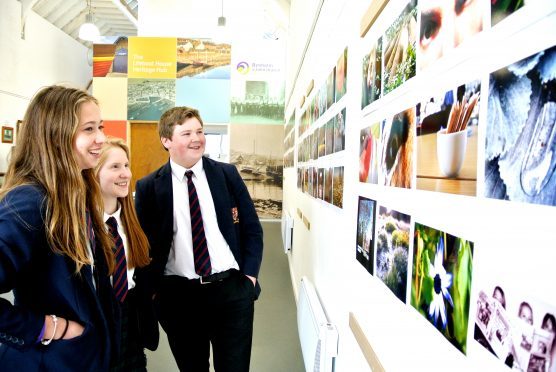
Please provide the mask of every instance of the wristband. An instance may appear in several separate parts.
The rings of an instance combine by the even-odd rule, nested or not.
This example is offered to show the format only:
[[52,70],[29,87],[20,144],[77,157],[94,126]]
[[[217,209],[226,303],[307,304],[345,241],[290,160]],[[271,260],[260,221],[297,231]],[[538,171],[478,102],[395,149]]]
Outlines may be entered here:
[[41,344],[46,346],[50,344],[54,338],[54,337],[56,333],[58,318],[55,316],[57,315],[50,315],[52,318],[54,325],[53,333],[52,334],[50,339],[46,340],[41,340]]
[[66,323],[62,334],[59,339],[63,339],[66,334],[66,333],[68,329],[69,324],[69,320],[67,319],[66,318]]

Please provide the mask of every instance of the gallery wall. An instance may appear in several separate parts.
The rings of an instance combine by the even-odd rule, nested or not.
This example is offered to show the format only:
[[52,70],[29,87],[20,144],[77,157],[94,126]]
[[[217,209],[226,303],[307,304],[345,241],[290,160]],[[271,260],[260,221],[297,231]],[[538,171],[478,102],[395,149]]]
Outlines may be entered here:
[[[21,39],[21,2],[14,0],[4,0],[2,4],[2,10],[0,14],[0,54],[2,58],[2,67],[0,71],[0,125],[15,128],[17,120],[21,120],[31,98],[37,90],[44,86],[57,83],[64,83],[81,88],[85,88],[90,80],[90,67],[87,63],[87,48],[70,37],[30,10],[27,16],[25,24],[25,38]],[[7,157],[13,144],[0,142],[0,172],[5,172],[7,165]]]
[[[527,1],[502,15],[494,1],[469,0],[464,8],[448,7],[440,18],[431,1],[389,1],[373,23],[364,16],[371,1],[324,2],[297,79],[290,81],[294,91],[286,100],[284,211],[294,218],[293,248],[288,257],[295,291],[303,275],[313,280],[327,313],[340,332],[337,371],[366,370],[370,359],[387,370],[508,370],[507,363],[520,370],[556,370],[553,319],[556,309],[554,262],[556,178],[552,153],[556,145],[553,112],[554,99],[556,6],[543,1]],[[346,94],[329,104],[319,100],[339,62],[347,47]],[[319,153],[319,147],[327,145],[326,127],[339,113],[345,119],[345,150]],[[326,199],[327,172],[343,166],[342,207]],[[455,154],[444,147],[439,130],[454,121],[452,148],[459,143],[465,150],[458,170]],[[310,16],[293,24],[291,31],[306,29]],[[361,352],[365,340],[375,353]],[[354,320],[363,332],[354,336]],[[286,69],[297,70],[301,58]],[[331,177],[333,194],[336,178]],[[370,24],[366,33],[360,30]]]

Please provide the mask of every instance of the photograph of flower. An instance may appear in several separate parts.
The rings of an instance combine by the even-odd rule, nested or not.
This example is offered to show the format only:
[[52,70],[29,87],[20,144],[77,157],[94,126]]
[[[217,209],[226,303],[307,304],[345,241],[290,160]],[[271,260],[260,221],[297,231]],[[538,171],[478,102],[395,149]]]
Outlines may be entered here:
[[382,83],[383,83],[383,95],[387,94],[415,75],[416,69],[416,49],[417,27],[417,0],[411,0],[395,21],[391,25],[384,35],[384,41],[385,45],[383,58],[384,64]]
[[412,188],[413,162],[413,146],[415,134],[415,107],[410,108],[395,115],[385,121],[381,133],[381,149],[380,166],[381,184],[395,187],[408,188]]
[[347,65],[348,51],[347,47],[346,47],[339,58],[336,65],[335,70],[335,102],[337,102],[344,96],[346,92],[347,76]]
[[411,305],[424,317],[453,345],[463,353],[467,355],[467,338],[468,322],[473,266],[473,251],[474,243],[421,224],[415,223],[413,254],[413,266],[411,288]]
[[482,31],[483,27],[483,19],[484,1],[480,0],[469,0],[464,2],[456,0],[419,0],[420,16],[420,25],[418,51],[418,61],[419,71],[430,66],[431,64],[454,48],[460,45],[466,39]]
[[359,169],[359,181],[374,184],[378,184],[379,174],[378,176],[381,150],[380,144],[381,132],[381,123],[375,123],[370,126],[362,130],[361,129],[360,142]]
[[332,202],[335,206],[339,208],[343,208],[343,195],[344,173],[344,166],[333,167],[333,197]]
[[472,196],[476,196],[477,178],[477,152],[480,94],[481,83],[479,79],[426,99],[418,103],[416,107],[417,117],[417,150],[416,185],[418,189]]
[[524,6],[526,0],[491,0],[491,25],[493,26],[495,25]]
[[382,36],[371,46],[370,52],[363,57],[362,66],[362,98],[361,107],[362,109],[368,105],[381,97],[382,60]]
[[410,216],[406,214],[380,206],[377,218],[376,274],[396,296],[396,297],[406,304],[407,277],[410,236]]
[[345,146],[345,129],[346,107],[339,112],[335,116],[332,120],[334,128],[334,145],[333,152],[338,152],[344,150]]
[[475,341],[510,368],[521,371],[533,371],[552,372],[556,371],[556,316],[556,308],[530,295],[518,293],[505,283],[496,282],[496,284],[487,283],[488,279],[478,286],[477,308],[475,316],[474,337]]
[[490,74],[486,135],[485,164],[485,195],[490,198],[554,206],[556,202],[556,157],[554,153],[556,149],[556,45]]
[[374,230],[376,210],[376,201],[360,196],[359,195],[358,208],[357,230],[356,239],[356,258],[367,271],[373,276],[374,271],[373,269],[374,263],[373,255],[374,251]]

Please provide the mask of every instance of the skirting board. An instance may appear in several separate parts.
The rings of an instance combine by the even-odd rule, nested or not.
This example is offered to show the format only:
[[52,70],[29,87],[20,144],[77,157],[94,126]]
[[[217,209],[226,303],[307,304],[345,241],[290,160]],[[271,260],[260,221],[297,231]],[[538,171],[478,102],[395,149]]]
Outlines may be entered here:
[[351,311],[349,314],[349,325],[367,361],[373,372],[386,372],[372,347],[360,326],[354,314]]

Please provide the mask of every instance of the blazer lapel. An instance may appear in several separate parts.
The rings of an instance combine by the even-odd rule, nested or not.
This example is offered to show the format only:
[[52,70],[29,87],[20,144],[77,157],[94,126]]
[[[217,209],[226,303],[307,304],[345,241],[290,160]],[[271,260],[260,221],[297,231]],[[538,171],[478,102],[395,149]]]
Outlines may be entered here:
[[205,172],[214,203],[218,224],[221,231],[228,243],[230,242],[230,237],[227,236],[228,232],[226,220],[226,216],[230,217],[232,207],[230,203],[229,192],[226,185],[226,180],[222,170],[208,161],[204,156],[203,159],[203,168]]

